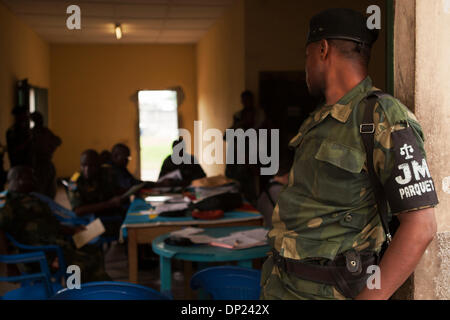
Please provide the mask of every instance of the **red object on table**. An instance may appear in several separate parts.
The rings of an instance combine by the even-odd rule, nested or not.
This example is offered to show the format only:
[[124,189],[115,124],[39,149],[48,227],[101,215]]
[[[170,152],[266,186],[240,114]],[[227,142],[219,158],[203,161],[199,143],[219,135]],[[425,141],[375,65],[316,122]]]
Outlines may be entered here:
[[222,218],[224,215],[224,211],[222,210],[212,210],[204,211],[194,210],[192,213],[192,217],[195,218],[205,220],[212,220]]

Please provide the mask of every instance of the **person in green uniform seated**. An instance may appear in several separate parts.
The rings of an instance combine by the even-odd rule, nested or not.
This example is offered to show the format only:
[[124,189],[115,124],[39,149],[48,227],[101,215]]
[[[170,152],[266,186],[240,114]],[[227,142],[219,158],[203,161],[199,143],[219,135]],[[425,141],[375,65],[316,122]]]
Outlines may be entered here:
[[[84,227],[69,227],[61,225],[50,209],[47,204],[30,194],[35,188],[35,179],[31,167],[17,166],[11,169],[8,174],[8,191],[4,197],[4,205],[0,210],[0,231],[9,233],[16,240],[20,243],[33,246],[54,245],[59,245],[62,249],[67,265],[76,265],[80,267],[81,271],[81,282],[102,281],[112,280],[105,271],[104,264],[104,258],[101,249],[97,246],[88,244],[79,249],[76,248],[70,236],[84,229]],[[56,257],[49,254],[48,257],[51,269],[58,267],[58,261]],[[32,265],[23,270],[27,272],[31,272]]]

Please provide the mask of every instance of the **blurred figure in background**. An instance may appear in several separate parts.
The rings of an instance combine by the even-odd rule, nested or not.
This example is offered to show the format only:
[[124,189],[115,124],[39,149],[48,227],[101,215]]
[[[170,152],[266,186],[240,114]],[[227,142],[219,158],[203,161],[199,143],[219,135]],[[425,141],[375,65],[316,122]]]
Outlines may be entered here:
[[[165,159],[162,165],[159,177],[160,178],[174,171],[179,170],[181,175],[181,180],[168,179],[168,183],[172,186],[186,186],[190,185],[192,181],[198,179],[206,177],[206,175],[201,166],[196,161],[195,156],[188,154],[184,155],[185,143],[182,137],[178,138],[180,139],[174,141],[172,145],[173,150],[177,145],[181,150],[178,155],[183,158],[190,158],[190,164],[188,163],[175,164],[172,160],[172,156],[170,155]],[[178,144],[182,144],[180,147]]]
[[4,168],[4,154],[6,153],[6,149],[0,142],[0,192],[4,190],[4,186],[6,182],[6,178],[7,174]]
[[[103,254],[98,246],[88,244],[79,249],[76,248],[72,240],[67,238],[68,235],[72,235],[84,229],[83,227],[68,227],[60,224],[47,204],[29,193],[35,191],[36,183],[36,179],[31,168],[23,166],[12,167],[8,174],[8,192],[5,197],[5,204],[0,210],[0,231],[7,232],[11,234],[14,239],[23,244],[35,246],[50,245],[59,245],[62,249],[67,263],[77,265],[81,268],[81,272],[82,282],[99,281],[104,281],[111,280],[105,271]],[[49,263],[55,262],[56,256],[49,256]],[[27,269],[26,272],[34,272]]]
[[112,165],[112,155],[110,151],[108,150],[103,150],[100,154],[100,164],[103,165]]
[[[259,166],[249,164],[249,142],[246,138],[245,149],[245,164],[237,164],[237,156],[238,152],[243,152],[243,150],[237,150],[237,139],[235,139],[234,148],[234,164],[227,163],[226,166],[225,175],[229,178],[238,181],[240,184],[241,191],[246,199],[247,200],[254,205],[258,194],[257,187],[259,184]],[[243,109],[235,113],[233,117],[233,124],[229,129],[235,130],[240,129],[244,130],[253,129],[257,130],[261,128],[265,125],[265,114],[263,109],[255,107],[254,97],[253,92],[246,90],[241,95],[241,101]],[[227,149],[227,154],[231,154],[232,151]],[[226,139],[226,135],[224,135],[224,139]],[[226,148],[230,148],[229,144]]]
[[52,160],[53,155],[56,150],[62,143],[61,139],[57,136],[49,129],[45,127],[42,115],[40,112],[35,112],[31,114],[31,119],[34,123],[34,126],[31,130],[32,142],[32,167],[37,180],[37,192],[41,193],[53,199],[56,194],[56,170]]
[[104,236],[118,236],[123,218],[125,217],[126,209],[121,205],[128,200],[121,197],[120,189],[115,179],[110,166],[101,166],[99,156],[95,150],[89,149],[82,153],[80,159],[80,172],[75,172],[69,183],[69,198],[73,211],[79,216],[83,216],[93,214],[97,217],[109,217],[108,222],[104,224],[106,231]]
[[119,191],[123,193],[130,189],[133,186],[142,183],[142,181],[136,178],[129,172],[127,168],[128,164],[131,159],[131,155],[130,150],[125,144],[119,143],[113,147],[111,154],[111,165],[113,174],[116,181],[120,190]]
[[12,127],[7,130],[6,137],[8,154],[11,168],[15,166],[32,166],[32,139],[30,125],[30,117],[28,109],[24,107],[15,107],[12,111],[14,118],[14,123]]
[[264,188],[258,198],[257,203],[257,208],[263,216],[264,220],[264,225],[267,229],[272,227],[272,215],[278,199],[278,195],[282,190],[288,183],[289,179],[289,175],[293,162],[293,152],[290,150],[286,150],[284,153],[280,154],[280,165],[278,173],[274,176]]

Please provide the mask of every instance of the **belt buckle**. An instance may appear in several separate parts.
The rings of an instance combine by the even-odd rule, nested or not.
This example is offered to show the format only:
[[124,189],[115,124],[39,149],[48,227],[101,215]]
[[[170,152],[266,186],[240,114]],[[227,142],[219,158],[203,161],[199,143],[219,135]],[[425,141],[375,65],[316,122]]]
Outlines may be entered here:
[[365,134],[371,134],[375,132],[375,125],[372,123],[364,123],[360,125],[360,133]]

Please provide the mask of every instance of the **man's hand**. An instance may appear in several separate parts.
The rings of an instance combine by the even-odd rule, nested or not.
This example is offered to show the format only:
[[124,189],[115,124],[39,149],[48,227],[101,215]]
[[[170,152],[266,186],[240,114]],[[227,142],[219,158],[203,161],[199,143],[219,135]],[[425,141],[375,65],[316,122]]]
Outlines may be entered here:
[[391,243],[385,253],[379,266],[381,273],[381,288],[369,290],[367,287],[355,298],[358,300],[382,300],[389,299],[395,292],[407,279],[415,269],[428,245],[433,239],[437,230],[435,217],[433,208],[426,209],[399,214],[400,225]]

